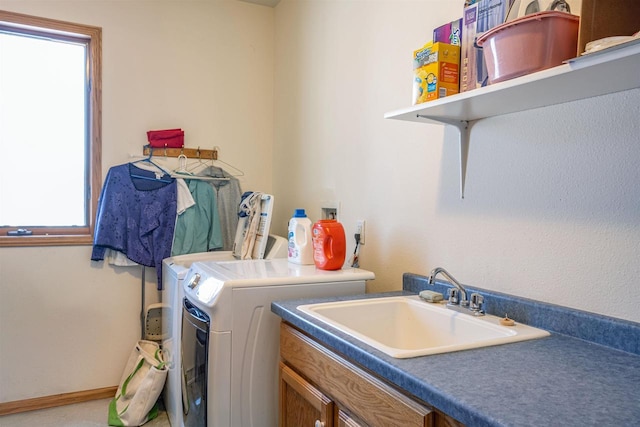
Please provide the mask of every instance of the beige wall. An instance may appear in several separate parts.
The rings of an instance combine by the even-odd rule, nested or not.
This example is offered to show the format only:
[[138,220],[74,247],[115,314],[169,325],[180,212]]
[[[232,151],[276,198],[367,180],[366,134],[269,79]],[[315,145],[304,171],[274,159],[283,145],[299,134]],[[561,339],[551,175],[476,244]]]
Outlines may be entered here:
[[411,106],[411,53],[431,38],[431,29],[460,16],[462,1],[283,1],[276,7],[276,99],[274,177],[274,192],[281,197],[276,224],[283,224],[296,207],[304,207],[318,220],[321,200],[333,200],[341,202],[340,216],[351,242],[356,219],[367,219],[366,243],[361,252],[361,267],[375,271],[377,279],[369,285],[370,292],[401,288],[402,272],[428,274],[433,267],[443,266],[463,283],[640,322],[638,283],[640,275],[640,144],[640,89],[578,102],[478,121],[472,128],[465,200],[459,199],[458,145],[456,132],[438,125],[420,124],[382,119],[385,112]]
[[[284,236],[288,219],[296,207],[306,208],[314,221],[319,217],[320,201],[340,201],[340,218],[351,237],[357,219],[367,219],[367,242],[361,252],[361,266],[377,273],[369,291],[399,290],[403,271],[427,274],[432,267],[443,266],[464,283],[640,322],[638,293],[640,225],[640,199],[639,90],[485,120],[473,126],[465,200],[458,199],[458,151],[455,132],[436,125],[417,124],[383,119],[383,113],[411,105],[411,51],[429,39],[432,28],[460,15],[460,1],[355,1],[283,1],[274,9],[234,1],[168,2],[54,1],[0,0],[2,8],[104,27],[103,170],[129,160],[128,155],[139,151],[147,129],[180,126],[187,130],[187,146],[214,144],[221,146],[221,158],[244,170],[243,188],[271,191],[277,196],[273,231]],[[0,249],[0,402],[115,385],[138,332],[140,288],[139,272],[89,262],[90,247]],[[156,296],[151,280],[147,287],[150,300]]]
[[[185,130],[185,142],[188,147],[220,148],[220,158],[245,172],[241,182],[243,188],[271,191],[272,165],[274,55],[273,38],[273,9],[235,1],[0,1],[0,9],[103,27],[103,177],[111,166],[131,161],[130,154],[141,154],[147,130],[181,127]],[[90,261],[91,246],[44,248],[0,248],[0,402],[117,385],[133,344],[140,334],[139,318],[141,291],[140,268],[117,268]],[[147,303],[157,302],[153,269],[147,269]]]

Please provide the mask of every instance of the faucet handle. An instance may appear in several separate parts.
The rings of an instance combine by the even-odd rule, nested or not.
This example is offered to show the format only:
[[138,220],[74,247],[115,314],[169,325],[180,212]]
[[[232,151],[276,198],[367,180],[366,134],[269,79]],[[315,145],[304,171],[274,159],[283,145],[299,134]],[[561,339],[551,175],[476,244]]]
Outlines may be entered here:
[[470,297],[470,310],[474,312],[475,315],[482,315],[485,313],[483,312],[482,308],[484,301],[484,297],[481,295],[477,293],[472,293]]
[[458,305],[460,300],[460,292],[458,289],[454,288],[449,288],[447,292],[448,298],[448,304],[453,305]]

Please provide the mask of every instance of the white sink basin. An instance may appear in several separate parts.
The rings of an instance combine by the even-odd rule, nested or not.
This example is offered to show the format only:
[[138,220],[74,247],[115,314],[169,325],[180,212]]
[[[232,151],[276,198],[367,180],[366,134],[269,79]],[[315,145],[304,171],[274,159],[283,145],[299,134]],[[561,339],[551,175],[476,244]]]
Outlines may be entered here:
[[517,323],[513,326],[501,326],[499,317],[488,315],[477,317],[447,309],[445,303],[428,303],[415,296],[398,296],[302,305],[296,307],[301,311],[395,358],[406,358],[450,352],[509,343],[539,338],[550,335],[547,331]]

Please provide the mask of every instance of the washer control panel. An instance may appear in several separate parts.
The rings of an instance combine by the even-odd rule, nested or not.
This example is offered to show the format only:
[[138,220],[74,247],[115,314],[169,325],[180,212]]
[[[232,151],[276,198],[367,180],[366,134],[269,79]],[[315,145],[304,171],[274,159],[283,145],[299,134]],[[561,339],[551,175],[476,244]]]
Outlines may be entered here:
[[224,281],[217,278],[211,275],[206,271],[199,269],[197,265],[192,265],[184,280],[184,290],[187,295],[194,300],[202,303],[208,306],[213,306],[220,295],[224,287]]

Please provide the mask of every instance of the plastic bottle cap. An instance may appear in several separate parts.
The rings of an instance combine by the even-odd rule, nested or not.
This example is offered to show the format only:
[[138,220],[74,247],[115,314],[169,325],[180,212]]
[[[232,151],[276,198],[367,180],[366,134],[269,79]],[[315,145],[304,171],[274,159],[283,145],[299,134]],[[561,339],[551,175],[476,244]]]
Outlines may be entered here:
[[294,217],[298,218],[303,217],[307,217],[306,212],[305,214],[305,209],[295,209],[294,216]]

